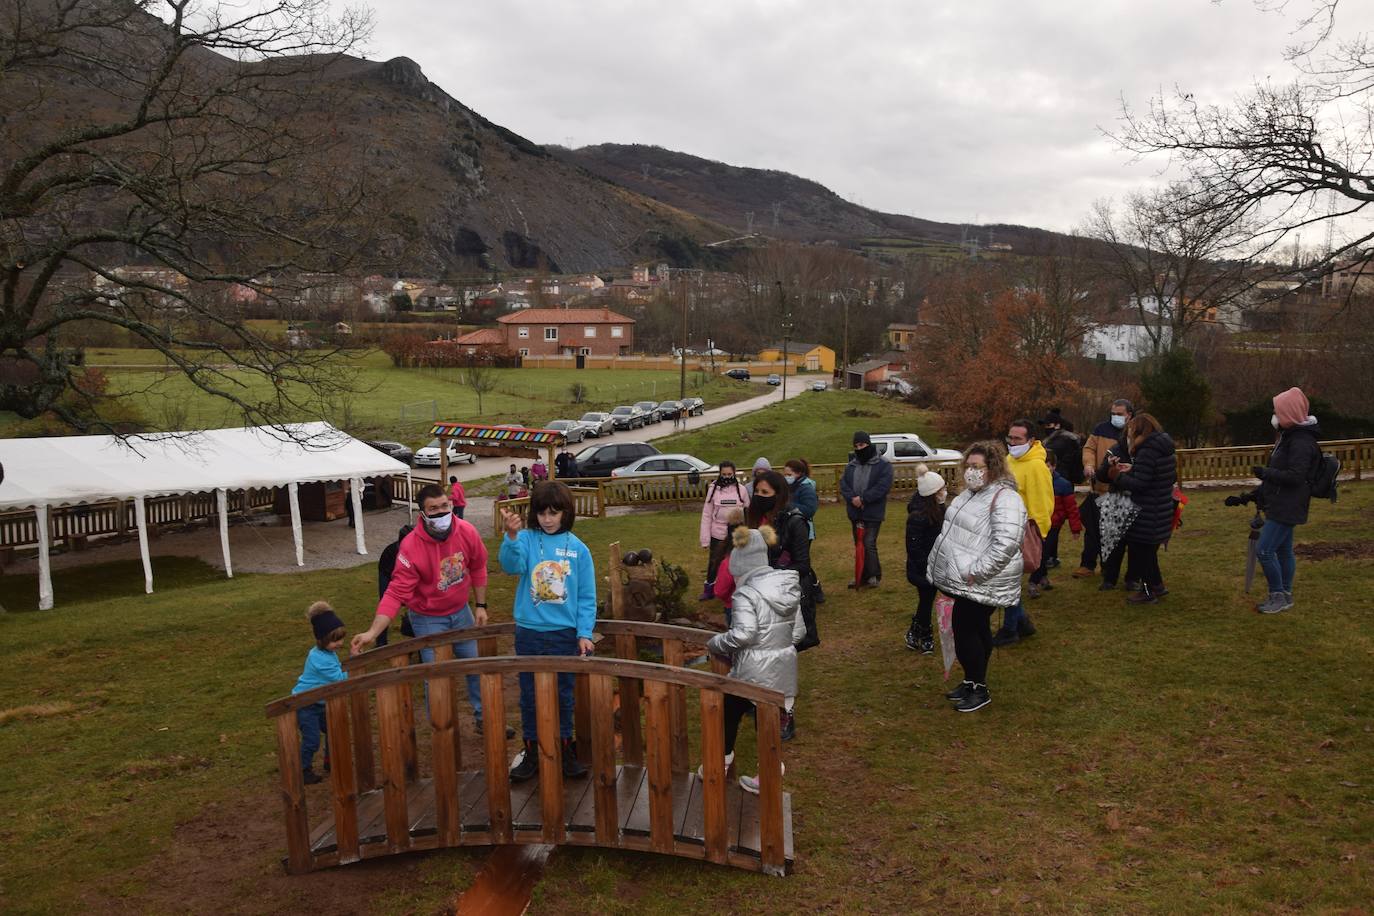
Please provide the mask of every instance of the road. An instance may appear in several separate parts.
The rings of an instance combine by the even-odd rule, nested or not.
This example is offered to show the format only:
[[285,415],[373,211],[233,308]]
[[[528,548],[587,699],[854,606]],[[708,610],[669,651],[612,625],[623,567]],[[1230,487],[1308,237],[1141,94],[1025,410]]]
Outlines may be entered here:
[[[589,446],[622,442],[646,442],[672,435],[677,432],[708,426],[743,415],[782,401],[781,387],[768,389],[767,393],[725,406],[706,410],[703,415],[690,418],[684,426],[675,427],[671,421],[664,421],[635,430],[620,431],[600,438],[589,438],[569,447],[575,452]],[[476,462],[450,465],[448,473],[463,482],[504,474],[513,459],[498,457],[481,457]],[[814,379],[808,376],[805,381],[797,378],[789,378],[787,397],[792,398],[804,393]],[[412,468],[413,479],[438,480],[438,468]],[[529,464],[531,459],[516,459],[516,464]],[[763,380],[751,383],[763,386]]]

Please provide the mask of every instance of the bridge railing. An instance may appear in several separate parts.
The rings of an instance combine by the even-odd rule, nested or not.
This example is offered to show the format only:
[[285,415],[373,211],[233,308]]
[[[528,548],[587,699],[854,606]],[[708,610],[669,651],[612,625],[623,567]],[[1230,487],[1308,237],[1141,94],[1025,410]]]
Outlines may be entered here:
[[[515,630],[510,623],[430,635],[398,643],[349,660],[349,680],[271,702],[266,708],[275,725],[290,872],[299,872],[412,849],[519,842],[586,844],[673,854],[775,874],[785,873],[790,837],[781,784],[781,694],[722,674],[683,667],[685,646],[703,641],[709,631],[622,621],[599,621],[597,631],[613,638],[618,658],[484,655],[476,659],[452,661],[452,643],[456,636],[478,637],[480,652],[494,652]],[[505,678],[518,673],[534,674],[539,756],[538,796],[512,798],[505,730]],[[727,694],[757,704],[760,797],[737,810],[733,823],[726,809],[742,796],[725,778],[723,711]],[[296,710],[320,702],[326,706],[332,818],[312,834],[305,798]],[[557,674],[575,675],[575,749],[590,769],[591,784],[583,796],[569,790],[562,778]],[[484,713],[480,778],[465,772],[456,715],[458,690],[467,675],[479,676]],[[416,686],[426,686],[430,727],[429,777],[422,778],[414,716]],[[380,786],[385,839],[360,835],[360,797]],[[689,775],[687,691],[698,692],[701,778]],[[636,660],[641,639],[658,644],[665,664]],[[643,789],[628,798],[621,770],[642,775]],[[474,795],[485,792],[485,816],[465,816]],[[436,662],[410,664],[418,648],[433,648]],[[374,759],[372,710],[374,696],[380,769]],[[432,799],[433,815],[417,811],[416,798]],[[696,813],[695,833],[681,826]]]

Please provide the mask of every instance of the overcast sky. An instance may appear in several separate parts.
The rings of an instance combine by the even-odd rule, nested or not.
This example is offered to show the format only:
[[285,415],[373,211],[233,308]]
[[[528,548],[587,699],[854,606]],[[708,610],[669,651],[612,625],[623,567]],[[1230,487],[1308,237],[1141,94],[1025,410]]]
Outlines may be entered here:
[[[484,116],[539,143],[646,143],[740,165],[784,170],[821,182],[843,196],[873,208],[952,222],[1008,222],[1070,230],[1098,197],[1116,196],[1155,180],[1162,162],[1132,163],[1099,130],[1115,123],[1121,98],[1144,105],[1153,93],[1180,85],[1202,100],[1226,101],[1257,80],[1290,78],[1281,50],[1293,41],[1294,16],[1266,15],[1249,0],[962,0],[953,3],[918,0],[511,0],[504,2],[374,1],[375,28],[366,56],[382,60],[404,54],[418,62],[430,80]],[[1350,25],[1370,26],[1370,9],[1346,16]],[[1312,0],[1289,0],[1295,10]]]

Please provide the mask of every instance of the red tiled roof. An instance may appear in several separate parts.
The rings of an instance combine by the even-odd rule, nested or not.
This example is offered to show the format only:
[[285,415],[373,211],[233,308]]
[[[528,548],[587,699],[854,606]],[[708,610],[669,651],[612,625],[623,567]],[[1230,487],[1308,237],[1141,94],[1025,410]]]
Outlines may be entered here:
[[493,328],[482,328],[456,338],[453,343],[460,345],[499,345],[505,343],[505,335],[501,330]]
[[586,324],[607,323],[634,324],[636,320],[607,309],[543,309],[531,308],[497,318],[498,323],[507,324],[513,323],[526,324]]

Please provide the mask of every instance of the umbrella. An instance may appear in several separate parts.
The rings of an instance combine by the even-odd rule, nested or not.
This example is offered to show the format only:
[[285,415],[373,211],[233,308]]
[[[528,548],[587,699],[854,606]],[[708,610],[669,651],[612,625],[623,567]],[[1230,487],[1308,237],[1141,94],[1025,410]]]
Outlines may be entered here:
[[864,523],[860,522],[856,524],[855,535],[855,589],[863,586],[863,573],[866,561],[864,544],[865,528]]
[[1249,592],[1252,585],[1257,561],[1258,543],[1260,532],[1265,523],[1261,510],[1257,505],[1255,514],[1250,522],[1245,570],[1245,592]]

